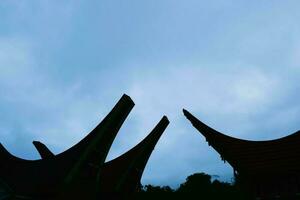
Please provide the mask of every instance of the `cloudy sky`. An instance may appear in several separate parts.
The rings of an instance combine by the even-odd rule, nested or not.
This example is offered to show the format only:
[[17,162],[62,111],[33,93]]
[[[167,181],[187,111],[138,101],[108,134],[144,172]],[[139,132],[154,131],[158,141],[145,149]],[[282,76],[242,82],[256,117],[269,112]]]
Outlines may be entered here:
[[152,154],[142,179],[142,183],[177,185],[185,180],[186,176],[196,172],[204,172],[214,175],[219,175],[222,180],[231,181],[232,171],[230,166],[222,162],[219,155],[206,143],[204,138],[195,130],[182,114],[182,108],[186,108],[197,117],[214,128],[235,137],[254,140],[273,139],[287,135],[300,129],[300,77],[300,21],[299,1],[290,1],[260,0],[246,1],[214,0],[210,1],[192,0],[127,0],[100,0],[96,1],[52,0],[47,1],[3,0],[0,3],[0,141],[12,153],[25,159],[37,159],[38,155],[31,144],[32,140],[39,140],[47,144],[55,153],[59,153],[75,144],[100,122],[124,93],[128,94],[134,101],[136,105],[120,131],[113,145],[107,160],[114,158],[131,148],[149,133],[163,115],[167,115],[171,122]]

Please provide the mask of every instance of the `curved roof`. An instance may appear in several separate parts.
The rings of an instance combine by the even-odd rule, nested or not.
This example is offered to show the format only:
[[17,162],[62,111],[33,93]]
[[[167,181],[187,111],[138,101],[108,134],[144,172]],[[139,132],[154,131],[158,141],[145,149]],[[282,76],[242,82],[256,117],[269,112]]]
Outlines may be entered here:
[[[114,192],[126,192],[126,194],[133,192],[137,189],[136,188],[140,182],[141,177],[146,165],[149,158],[156,144],[166,128],[168,126],[169,122],[168,118],[165,115],[147,137],[143,139],[140,143],[125,153],[118,157],[104,164],[101,170],[101,181],[100,188],[101,192],[105,193]],[[34,144],[43,159],[47,159],[55,157],[55,156],[42,142],[35,141]]]
[[149,158],[153,150],[159,139],[168,125],[169,121],[165,115],[147,137],[143,139],[140,143],[125,153],[118,157],[106,163],[105,164],[102,170],[102,183],[100,189],[104,192],[116,192],[127,193],[134,192],[137,188]]
[[[103,119],[101,123],[82,140],[71,148],[50,159],[26,160],[13,156],[0,144],[0,173],[1,181],[6,183],[12,190],[24,196],[29,195],[49,194],[57,190],[62,187],[65,187],[75,180],[81,179],[86,168],[92,166],[101,166],[104,162],[113,141],[123,123],[134,105],[134,104],[130,97],[124,94],[122,97],[107,116]],[[27,184],[29,179],[31,184]],[[97,179],[96,175],[93,179]]]
[[217,131],[202,122],[186,110],[183,110],[184,114],[191,122],[194,127],[205,137],[207,141],[221,156],[225,160],[229,162],[236,171],[249,174],[256,173],[282,173],[300,171],[300,131],[298,131],[285,137],[277,139],[264,141],[253,141],[240,139],[232,137]]
[[33,144],[36,148],[42,159],[49,159],[54,158],[55,155],[47,148],[47,146],[42,143],[38,141],[33,141]]

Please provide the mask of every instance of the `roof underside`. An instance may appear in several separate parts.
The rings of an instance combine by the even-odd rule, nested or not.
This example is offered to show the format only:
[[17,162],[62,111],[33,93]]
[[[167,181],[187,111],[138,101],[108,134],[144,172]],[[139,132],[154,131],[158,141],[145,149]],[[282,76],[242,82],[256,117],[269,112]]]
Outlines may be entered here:
[[300,131],[285,137],[274,140],[262,141],[250,141],[231,137],[215,130],[203,123],[186,110],[184,110],[184,114],[191,122],[196,129],[205,137],[208,142],[221,156],[225,160],[229,162],[236,171],[249,174],[258,173],[283,173],[300,171]]

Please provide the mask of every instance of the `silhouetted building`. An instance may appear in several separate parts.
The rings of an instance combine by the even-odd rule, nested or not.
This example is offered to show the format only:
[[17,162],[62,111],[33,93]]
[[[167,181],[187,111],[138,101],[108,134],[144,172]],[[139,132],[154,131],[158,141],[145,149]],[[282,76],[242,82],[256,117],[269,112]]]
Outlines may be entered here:
[[279,198],[284,199],[295,199],[300,193],[300,131],[285,137],[276,140],[260,141],[252,141],[234,138],[219,132],[204,124],[186,110],[183,110],[184,114],[191,122],[195,128],[199,130],[206,139],[206,140],[221,156],[222,160],[227,161],[233,168],[237,183],[241,185],[241,187],[253,197],[260,199],[275,199]]
[[134,105],[133,101],[126,95],[123,96],[111,111],[94,130],[78,143],[69,149],[55,156],[43,143],[35,141],[34,144],[43,159],[36,160],[25,160],[11,155],[0,143],[0,199],[59,199],[63,200],[68,199],[84,199],[93,200],[98,199],[127,198],[135,192],[139,184],[144,169],[153,149],[169,122],[165,116],[154,129],[143,141],[123,155],[109,162],[104,163],[107,155],[114,139],[123,123]]

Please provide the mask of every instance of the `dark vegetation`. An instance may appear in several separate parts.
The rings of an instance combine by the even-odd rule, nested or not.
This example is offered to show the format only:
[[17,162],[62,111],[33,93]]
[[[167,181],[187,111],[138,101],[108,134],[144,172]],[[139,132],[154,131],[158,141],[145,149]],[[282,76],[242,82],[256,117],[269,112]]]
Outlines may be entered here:
[[213,200],[228,199],[235,200],[243,200],[247,198],[239,189],[238,185],[234,183],[232,184],[226,182],[222,182],[218,180],[213,180],[212,182],[212,177],[210,175],[203,173],[196,173],[187,177],[185,182],[180,185],[178,189],[173,189],[168,186],[157,186],[149,185],[141,186],[140,190],[135,198],[138,200],[146,200],[151,199],[155,200],[162,199],[174,199],[195,200],[193,199]]

